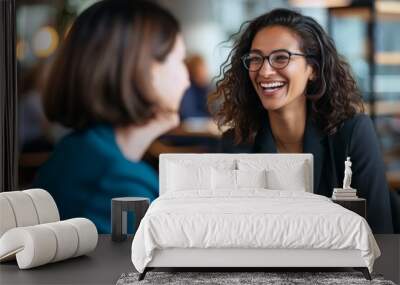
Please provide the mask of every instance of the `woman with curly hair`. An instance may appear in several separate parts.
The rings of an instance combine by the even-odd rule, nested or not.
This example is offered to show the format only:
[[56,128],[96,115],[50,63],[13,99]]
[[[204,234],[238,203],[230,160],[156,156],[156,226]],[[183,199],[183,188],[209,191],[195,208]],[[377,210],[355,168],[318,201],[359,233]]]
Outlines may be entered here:
[[[246,151],[261,153],[312,153],[314,157],[314,193],[330,197],[334,187],[342,187],[345,160],[347,156],[351,157],[353,173],[352,187],[357,189],[359,196],[367,199],[367,219],[374,233],[389,233],[393,231],[388,188],[378,140],[370,118],[364,114],[362,98],[348,65],[338,53],[332,40],[314,19],[286,9],[276,9],[245,24],[238,34],[232,51],[221,69],[222,75],[218,81],[216,91],[209,99],[209,103],[220,107],[212,111],[219,126],[229,126],[230,130],[223,135],[223,152]],[[244,145],[251,145],[251,149],[243,148]],[[230,143],[233,137],[235,144]]]

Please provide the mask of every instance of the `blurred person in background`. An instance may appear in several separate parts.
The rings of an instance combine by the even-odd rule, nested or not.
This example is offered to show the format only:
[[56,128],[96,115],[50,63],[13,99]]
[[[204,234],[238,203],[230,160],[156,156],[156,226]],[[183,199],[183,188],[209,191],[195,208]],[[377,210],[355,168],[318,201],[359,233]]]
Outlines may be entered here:
[[[331,197],[334,187],[342,187],[344,172],[344,162],[349,155],[351,157],[353,174],[351,186],[357,190],[358,196],[367,200],[367,220],[374,233],[393,233],[393,228],[388,186],[385,175],[385,169],[378,140],[371,119],[363,113],[363,101],[348,64],[337,52],[334,42],[314,19],[286,9],[276,9],[249,22],[238,36],[229,58],[224,64],[222,77],[217,83],[217,90],[210,98],[210,104],[216,101],[223,102],[214,114],[219,126],[229,125],[231,129],[224,134],[222,152],[244,152],[243,148],[249,145],[248,151],[258,153],[312,153],[314,158],[314,193]],[[240,146],[237,150],[234,141]]]
[[180,116],[183,121],[189,118],[206,118],[210,117],[207,107],[207,97],[210,90],[210,81],[206,63],[203,57],[198,54],[193,54],[187,58],[186,63],[188,70],[191,84],[189,88],[186,92],[182,100],[180,108]]
[[35,180],[34,186],[46,189],[52,194],[59,208],[62,219],[77,217],[86,217],[93,221],[100,233],[110,232],[110,206],[112,197],[131,196],[146,197],[153,201],[159,194],[157,173],[141,159],[148,147],[156,138],[179,124],[178,112],[181,99],[189,84],[189,77],[184,61],[185,49],[178,22],[168,11],[148,1],[125,1],[105,0],[94,4],[78,16],[61,47],[50,70],[44,94],[44,104],[45,112],[49,120],[58,122],[74,131],[63,138],[56,146],[49,160],[41,167]]

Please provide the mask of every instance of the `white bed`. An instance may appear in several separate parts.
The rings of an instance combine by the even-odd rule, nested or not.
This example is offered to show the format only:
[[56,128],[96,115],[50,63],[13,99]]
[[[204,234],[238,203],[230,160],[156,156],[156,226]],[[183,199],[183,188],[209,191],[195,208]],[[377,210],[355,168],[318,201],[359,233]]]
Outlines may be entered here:
[[142,273],[140,279],[144,278],[146,271],[156,267],[264,267],[352,267],[361,269],[367,279],[372,271],[374,260],[381,254],[366,220],[354,213],[332,202],[328,198],[313,194],[313,165],[312,154],[285,155],[281,154],[165,154],[160,156],[160,197],[153,202],[142,221],[132,242],[132,261],[137,270]]

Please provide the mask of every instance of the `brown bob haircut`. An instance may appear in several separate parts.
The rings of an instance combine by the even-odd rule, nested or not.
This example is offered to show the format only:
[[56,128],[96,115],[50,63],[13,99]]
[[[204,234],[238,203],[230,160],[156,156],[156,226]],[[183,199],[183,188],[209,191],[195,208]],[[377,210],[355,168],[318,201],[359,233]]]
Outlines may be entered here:
[[50,70],[44,92],[44,108],[49,120],[58,122],[65,126],[76,129],[82,129],[97,123],[106,123],[116,126],[123,126],[131,124],[142,124],[154,117],[156,110],[160,109],[152,95],[152,91],[149,83],[152,62],[157,61],[162,62],[172,50],[180,29],[178,22],[168,11],[149,1],[111,0],[106,0],[96,3],[79,15],[71,28],[56,57]]
[[219,126],[227,125],[233,129],[236,142],[253,142],[255,135],[267,119],[266,111],[262,105],[251,82],[247,71],[242,63],[241,57],[250,50],[252,42],[256,34],[263,28],[274,26],[282,26],[288,28],[300,37],[300,47],[302,52],[311,56],[306,58],[308,64],[312,66],[316,74],[315,80],[308,82],[305,92],[312,118],[323,132],[329,135],[334,134],[345,120],[364,110],[362,98],[348,64],[338,53],[333,41],[315,20],[309,17],[288,9],[276,9],[243,24],[238,34],[233,35],[235,42],[232,50],[228,58],[221,67],[221,73],[216,90],[209,98],[209,106],[220,105],[216,111],[210,108]]

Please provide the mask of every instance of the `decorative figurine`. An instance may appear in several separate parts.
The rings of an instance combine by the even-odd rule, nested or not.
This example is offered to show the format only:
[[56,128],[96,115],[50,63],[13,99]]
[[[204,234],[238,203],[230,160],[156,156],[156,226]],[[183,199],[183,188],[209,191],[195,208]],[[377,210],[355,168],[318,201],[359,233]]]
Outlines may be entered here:
[[351,187],[352,174],[351,165],[352,167],[352,162],[350,161],[350,157],[347,157],[346,161],[343,163],[345,163],[345,167],[343,183],[343,188],[334,188],[333,194],[332,195],[332,199],[335,200],[357,200],[358,198],[357,194],[357,190]]
[[352,162],[350,161],[350,157],[347,157],[347,159],[345,162],[345,168],[343,184],[343,189],[352,189],[351,186],[352,174],[351,165],[352,167]]

